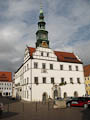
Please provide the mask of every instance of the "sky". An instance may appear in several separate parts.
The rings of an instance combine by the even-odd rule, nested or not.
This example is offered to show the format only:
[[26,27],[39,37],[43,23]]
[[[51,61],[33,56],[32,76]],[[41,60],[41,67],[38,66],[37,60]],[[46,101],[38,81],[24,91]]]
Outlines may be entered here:
[[[69,52],[74,52],[82,61],[84,65],[90,64],[90,13],[90,0],[42,0],[45,19],[46,25],[46,29],[49,33],[50,48],[54,49],[53,50]],[[15,72],[20,66],[23,62],[24,56],[24,52],[27,45],[31,47],[35,47],[36,38],[36,34],[35,34],[38,29],[37,23],[38,23],[39,18],[40,4],[40,0],[0,0],[0,71],[6,71]]]

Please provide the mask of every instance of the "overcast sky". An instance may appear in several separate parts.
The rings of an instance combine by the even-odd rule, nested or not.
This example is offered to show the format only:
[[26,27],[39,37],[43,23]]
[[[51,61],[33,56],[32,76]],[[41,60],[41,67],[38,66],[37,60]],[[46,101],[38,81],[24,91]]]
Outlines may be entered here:
[[[73,52],[81,58],[84,64],[84,65],[89,64],[90,64],[90,0],[42,0],[43,4],[43,8],[45,17],[46,24],[47,22],[46,29],[48,30],[49,34],[50,47],[54,50],[58,50],[62,51]],[[39,15],[40,5],[40,0],[0,0],[0,71],[8,71],[15,72],[19,67],[22,64],[24,55],[24,51],[27,45],[31,47],[35,47],[36,38],[35,34],[38,28],[37,25]]]

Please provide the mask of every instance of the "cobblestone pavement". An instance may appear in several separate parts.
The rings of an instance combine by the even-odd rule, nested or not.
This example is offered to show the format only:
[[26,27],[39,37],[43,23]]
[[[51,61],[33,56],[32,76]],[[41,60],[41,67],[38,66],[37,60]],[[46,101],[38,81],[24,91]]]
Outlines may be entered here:
[[90,109],[86,109],[86,111],[84,108],[78,107],[71,108],[59,109],[53,109],[52,103],[43,104],[39,102],[37,103],[23,102],[11,100],[4,98],[5,99],[0,98],[0,101],[3,101],[4,105],[4,112],[2,116],[0,116],[0,119],[3,120],[90,120]]

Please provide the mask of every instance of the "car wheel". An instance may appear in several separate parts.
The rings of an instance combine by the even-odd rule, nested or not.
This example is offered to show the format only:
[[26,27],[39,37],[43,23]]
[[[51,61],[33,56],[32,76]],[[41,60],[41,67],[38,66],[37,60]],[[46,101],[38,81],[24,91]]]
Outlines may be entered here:
[[87,104],[84,104],[84,107],[85,109],[89,107],[88,106]]
[[69,103],[67,103],[67,107],[71,107],[71,104]]

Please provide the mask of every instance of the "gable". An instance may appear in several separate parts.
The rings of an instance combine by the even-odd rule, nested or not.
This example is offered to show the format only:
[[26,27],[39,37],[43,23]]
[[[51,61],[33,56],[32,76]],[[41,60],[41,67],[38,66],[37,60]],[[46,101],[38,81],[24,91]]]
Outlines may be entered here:
[[[74,53],[65,52],[55,51],[54,52],[57,57],[57,60],[60,62],[65,62],[78,63],[82,64],[81,60],[74,55]],[[33,53],[37,50],[35,48],[29,47],[28,48],[30,56],[31,57],[33,57]]]
[[90,76],[90,65],[86,65],[85,67],[84,65],[84,76],[86,77]]

